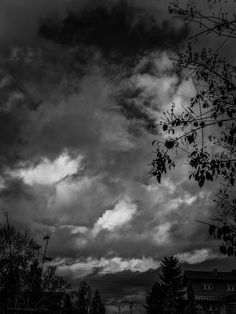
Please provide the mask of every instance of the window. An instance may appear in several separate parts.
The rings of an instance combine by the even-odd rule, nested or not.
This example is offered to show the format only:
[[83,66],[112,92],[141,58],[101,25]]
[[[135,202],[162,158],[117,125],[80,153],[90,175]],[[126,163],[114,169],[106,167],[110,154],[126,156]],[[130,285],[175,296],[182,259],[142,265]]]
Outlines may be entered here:
[[227,286],[226,290],[229,291],[236,291],[236,285],[232,284],[227,284]]
[[203,290],[213,290],[213,284],[209,283],[204,283],[202,286]]
[[208,307],[207,311],[212,312],[218,311],[218,306],[213,304],[209,304]]

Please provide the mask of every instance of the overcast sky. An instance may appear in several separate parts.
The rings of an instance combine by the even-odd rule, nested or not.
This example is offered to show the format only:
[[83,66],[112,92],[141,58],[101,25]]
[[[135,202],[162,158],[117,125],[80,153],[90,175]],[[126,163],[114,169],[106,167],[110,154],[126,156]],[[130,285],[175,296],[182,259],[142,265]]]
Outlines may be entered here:
[[[1,0],[0,5],[0,34],[1,52],[0,87],[1,91],[0,124],[1,175],[0,180],[0,208],[8,210],[10,219],[21,226],[28,226],[40,242],[45,232],[51,232],[50,252],[59,268],[60,273],[68,277],[75,284],[84,276],[93,287],[99,287],[108,302],[119,299],[141,299],[156,279],[161,259],[167,255],[174,254],[179,257],[185,269],[210,269],[217,267],[222,270],[232,268],[233,260],[224,258],[218,252],[218,244],[209,237],[206,226],[196,222],[197,219],[206,219],[214,214],[215,206],[212,201],[216,190],[216,183],[207,185],[200,189],[196,183],[188,180],[188,169],[182,155],[177,156],[177,167],[164,177],[160,186],[150,174],[150,163],[154,155],[151,143],[158,135],[158,130],[148,130],[148,124],[158,122],[163,113],[174,101],[178,107],[188,102],[194,93],[193,85],[177,76],[171,60],[177,48],[181,49],[190,30],[184,25],[168,16],[167,1],[129,1],[116,25],[112,13],[118,1],[20,0]],[[51,38],[45,39],[39,31],[40,27],[49,16],[60,28],[69,11],[80,15],[84,22],[80,24],[77,45],[55,43]],[[105,19],[94,13],[99,4],[108,12]],[[67,28],[64,33],[71,41],[70,34]]]

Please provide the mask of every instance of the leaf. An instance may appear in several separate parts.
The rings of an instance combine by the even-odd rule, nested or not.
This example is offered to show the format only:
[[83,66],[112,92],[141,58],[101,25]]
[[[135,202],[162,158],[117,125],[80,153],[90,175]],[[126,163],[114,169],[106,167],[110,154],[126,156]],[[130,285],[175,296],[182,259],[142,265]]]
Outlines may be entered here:
[[165,123],[163,126],[163,131],[167,131],[168,127],[167,123],[166,125]]
[[165,147],[169,149],[172,149],[174,147],[175,141],[173,140],[167,140],[165,143]]
[[204,185],[205,181],[205,177],[203,176],[201,176],[201,177],[198,183],[199,183],[199,186],[202,187]]
[[232,246],[228,247],[227,252],[228,256],[230,256],[234,255],[234,248],[235,247]]
[[222,230],[220,227],[217,232],[217,238],[220,239],[221,239],[222,234]]
[[225,246],[224,245],[220,245],[219,248],[220,252],[225,255],[226,255],[227,251]]
[[194,134],[190,134],[192,135],[189,135],[188,134],[187,139],[189,143],[190,144],[194,142]]
[[227,110],[227,113],[230,118],[232,118],[233,114],[231,110]]
[[223,229],[221,229],[223,234],[230,233],[231,232],[231,228],[228,226],[226,225],[221,228]]

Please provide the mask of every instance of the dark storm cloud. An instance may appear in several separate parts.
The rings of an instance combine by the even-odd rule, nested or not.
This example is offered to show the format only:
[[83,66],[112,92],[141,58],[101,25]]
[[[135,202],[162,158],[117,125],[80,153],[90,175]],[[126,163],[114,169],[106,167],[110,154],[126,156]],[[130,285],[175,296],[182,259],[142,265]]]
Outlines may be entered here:
[[56,20],[50,19],[44,22],[40,28],[40,34],[47,38],[63,45],[90,45],[98,47],[102,52],[111,57],[122,56],[122,58],[130,56],[135,57],[139,54],[155,49],[161,50],[175,47],[180,44],[187,34],[187,29],[184,25],[178,29],[168,20],[163,21],[161,18],[134,4],[126,1],[117,1],[112,3],[101,1],[94,5],[86,7],[82,11],[76,12],[69,12],[67,17],[62,20]]
[[[71,116],[67,118],[55,116],[56,128],[52,120],[47,124],[42,125],[39,134],[37,127],[32,124],[32,115],[29,111],[32,105],[25,105],[30,95],[30,102],[44,107],[43,101],[49,97],[52,89],[59,90],[69,95],[77,91],[80,79],[85,75],[89,64],[105,63],[103,59],[95,60],[96,50],[87,46],[96,46],[104,51],[115,51],[120,52],[124,55],[132,54],[135,60],[135,54],[141,51],[164,48],[163,43],[165,38],[176,43],[186,35],[185,27],[176,29],[167,21],[160,21],[150,13],[153,6],[152,2],[144,6],[117,1],[112,4],[105,2],[89,3],[83,10],[85,3],[81,1],[75,5],[61,1],[57,8],[58,13],[65,14],[68,8],[76,8],[75,13],[71,13],[63,20],[59,20],[61,31],[74,36],[82,34],[77,41],[78,48],[66,48],[60,47],[58,55],[58,47],[47,45],[37,49],[31,48],[21,50],[17,48],[13,50],[8,62],[10,66],[9,71],[5,76],[14,76],[14,84],[18,85],[23,84],[23,89],[18,87],[21,99],[24,107],[16,106],[16,100],[11,100],[10,109],[1,112],[2,119],[1,128],[3,159],[7,161],[7,165],[13,166],[21,161],[27,161],[29,155],[37,161],[43,154],[53,158],[59,154],[62,147],[76,148],[78,140],[81,144],[88,141],[92,142],[95,137],[91,132],[81,133],[81,137],[66,133],[64,138],[60,137],[60,143],[56,142],[58,127],[64,128],[70,125],[74,130],[78,121]],[[155,122],[150,113],[138,100],[143,100],[142,90],[131,86],[130,90],[120,89],[115,106],[129,119],[134,119],[141,125],[130,124],[127,131],[135,136],[143,134],[139,126],[149,127]],[[24,25],[29,22],[28,29],[35,29],[35,25],[31,28],[33,19],[27,17],[21,26],[21,11],[28,16],[32,15],[36,22],[42,16],[47,14],[56,7],[54,2],[49,5],[43,3],[26,7],[26,2],[20,3],[18,15],[14,8],[15,2],[11,1],[2,3],[3,10],[11,16],[8,23],[4,20],[7,28],[10,33],[13,26],[10,21],[16,21],[15,28],[19,23],[19,33],[28,35]],[[76,117],[81,119],[80,124],[95,123],[86,115]],[[12,95],[15,87],[7,86]],[[66,27],[72,27],[75,34],[68,31]],[[123,68],[117,68],[121,76],[123,75]],[[134,159],[137,152],[131,152]],[[145,103],[150,102],[146,96]],[[73,23],[79,23],[75,28]],[[123,159],[122,152],[119,160]],[[40,16],[35,17],[37,11]],[[82,42],[84,48],[79,47]],[[107,80],[111,79],[108,74]],[[37,147],[33,144],[37,142]]]
[[3,65],[1,62],[0,69],[0,93],[1,97],[0,104],[0,157],[1,162],[0,170],[8,166],[14,166],[16,161],[20,161],[22,157],[21,155],[22,149],[25,146],[23,132],[24,134],[24,129],[27,125],[30,114],[32,111],[36,110],[37,106],[29,93],[25,91],[24,87],[21,83],[21,80],[16,79],[14,71],[11,71],[7,63]]
[[[211,260],[217,256],[218,244],[210,240],[205,225],[196,223],[196,219],[207,218],[214,212],[211,200],[215,187],[206,185],[202,191],[185,177],[186,170],[181,153],[176,159],[176,169],[164,178],[160,186],[149,175],[149,164],[153,156],[151,144],[156,130],[146,130],[147,125],[157,121],[172,101],[176,101],[178,108],[192,97],[192,87],[180,79],[173,69],[169,48],[174,49],[186,36],[187,28],[168,21],[165,1],[129,1],[127,5],[120,2],[78,1],[71,6],[70,1],[36,1],[31,6],[24,1],[14,7],[17,1],[2,2],[8,10],[9,21],[4,22],[8,29],[9,44],[18,42],[24,45],[28,39],[29,47],[13,47],[7,62],[11,66],[1,78],[0,86],[3,97],[0,114],[0,147],[3,158],[0,180],[0,207],[8,210],[11,221],[29,225],[39,241],[47,231],[53,234],[48,248],[50,255],[56,258],[59,271],[63,270],[76,284],[79,277],[86,277],[91,285],[99,288],[111,299],[115,294],[120,297],[137,295],[151,286],[157,271],[147,270],[156,268],[164,255],[179,254],[183,260],[196,265],[200,261]],[[51,19],[53,34],[46,33],[55,41],[39,40],[34,47],[33,42],[36,37],[39,19],[45,17],[53,11],[60,12]],[[116,211],[117,207],[123,201],[123,211]],[[123,62],[126,56],[131,58],[133,62]],[[72,162],[72,172],[66,172]]]
[[[94,274],[88,276],[86,279],[91,285],[99,289],[104,296],[106,297],[106,301],[112,300],[116,294],[118,300],[127,299],[135,299],[135,295],[137,296],[136,299],[138,299],[138,296],[141,290],[142,292],[141,298],[144,299],[145,293],[147,289],[153,285],[154,281],[158,279],[158,270],[151,270],[142,273],[138,272],[125,271],[115,274],[98,275]],[[132,281],[132,287],[129,285]]]
[[[32,1],[24,0],[20,1],[14,0],[2,0],[0,4],[0,34],[1,50],[12,45],[21,45],[30,44],[35,41],[39,24],[39,20],[44,17],[48,15],[53,13],[57,15],[62,16],[70,5],[72,1],[62,0],[54,0],[46,1],[48,0]],[[79,1],[80,4],[84,1]]]
[[24,184],[21,179],[15,178],[14,179],[10,178],[5,178],[5,187],[3,188],[2,189],[0,193],[0,198],[6,202],[16,201],[17,202],[23,199],[27,200],[31,202],[33,201],[34,197],[32,194],[31,188],[28,186],[24,185]]

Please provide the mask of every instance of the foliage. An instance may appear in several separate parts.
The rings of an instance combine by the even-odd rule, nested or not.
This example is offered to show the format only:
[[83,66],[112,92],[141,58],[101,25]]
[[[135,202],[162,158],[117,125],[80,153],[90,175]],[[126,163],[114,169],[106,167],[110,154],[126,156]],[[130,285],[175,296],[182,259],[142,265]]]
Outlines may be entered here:
[[159,281],[155,282],[150,292],[147,292],[146,297],[146,303],[145,307],[146,311],[147,314],[150,314],[157,313],[155,314],[162,313],[162,301],[164,296],[162,288],[159,282],[157,282]]
[[89,311],[89,314],[105,314],[105,308],[102,302],[101,297],[98,290],[95,290],[94,295],[92,299]]
[[[173,104],[170,110],[165,112],[160,123],[164,141],[158,140],[153,143],[157,146],[156,155],[152,162],[152,173],[160,184],[163,174],[175,167],[176,153],[185,153],[189,166],[189,180],[195,180],[201,188],[205,183],[221,179],[222,186],[216,196],[216,201],[220,210],[210,225],[210,233],[223,241],[220,247],[222,254],[236,255],[236,227],[235,223],[236,217],[236,200],[233,195],[235,187],[236,161],[236,66],[219,53],[228,39],[232,40],[236,38],[235,15],[230,12],[223,12],[222,7],[219,12],[205,14],[193,4],[188,3],[186,7],[182,8],[178,1],[170,3],[169,12],[182,19],[187,23],[200,25],[200,31],[190,37],[186,49],[177,53],[176,66],[177,72],[191,82],[195,90],[195,94],[187,105],[182,104],[181,110]],[[200,49],[194,46],[194,40],[200,36],[206,36],[211,35],[217,41],[221,41],[218,49],[204,48]]]
[[161,264],[161,272],[160,277],[162,289],[165,296],[163,300],[163,313],[178,313],[181,309],[181,299],[184,293],[183,290],[183,282],[182,271],[178,259],[172,256],[164,257]]
[[69,285],[64,278],[58,275],[56,266],[48,263],[53,259],[47,256],[47,250],[50,238],[50,234],[44,237],[44,246],[42,247],[33,239],[28,231],[23,232],[18,230],[9,223],[7,213],[6,215],[6,222],[0,226],[0,310],[6,311],[9,308],[37,309],[42,308],[47,308],[51,314],[61,312],[69,314],[75,313],[86,314],[101,314],[105,313],[105,308],[103,304],[98,289],[92,295],[92,288],[84,281],[81,282],[77,291],[68,292]]
[[90,287],[86,281],[81,281],[79,285],[79,286],[78,290],[72,291],[70,295],[73,311],[73,313],[88,314],[101,314],[105,313],[105,308],[102,302],[100,294],[98,290],[95,290],[93,294],[91,287]]
[[6,214],[6,221],[0,228],[0,307],[5,310],[8,308],[37,308],[44,307],[49,308],[51,313],[57,313],[59,309],[61,299],[67,287],[68,286],[63,278],[57,275],[55,267],[49,265],[45,265],[46,260],[52,260],[46,256],[48,243],[50,237],[48,236],[44,237],[45,244],[43,254],[41,254],[41,248],[31,236],[28,231],[23,232],[19,231],[8,222],[8,217]]
[[164,258],[161,263],[161,271],[160,278],[161,282],[164,292],[167,292],[170,287],[172,286],[175,294],[177,298],[179,298],[183,295],[182,288],[183,290],[183,285],[182,272],[181,267],[177,258],[173,256],[167,256],[169,257],[164,257]]
[[150,293],[149,291],[146,296],[146,306],[145,306],[147,314],[168,313],[174,314],[177,313],[182,313],[183,309],[183,303],[182,298],[184,293],[183,290],[183,280],[181,268],[179,264],[178,259],[172,256],[165,257],[162,261],[161,266],[160,281],[155,282]]
[[71,297],[72,295],[72,302],[73,306],[78,312],[79,313],[84,314],[88,314],[89,312],[90,305],[92,296],[92,291],[90,286],[84,281],[83,281],[79,283],[79,288],[77,291],[73,291]]

